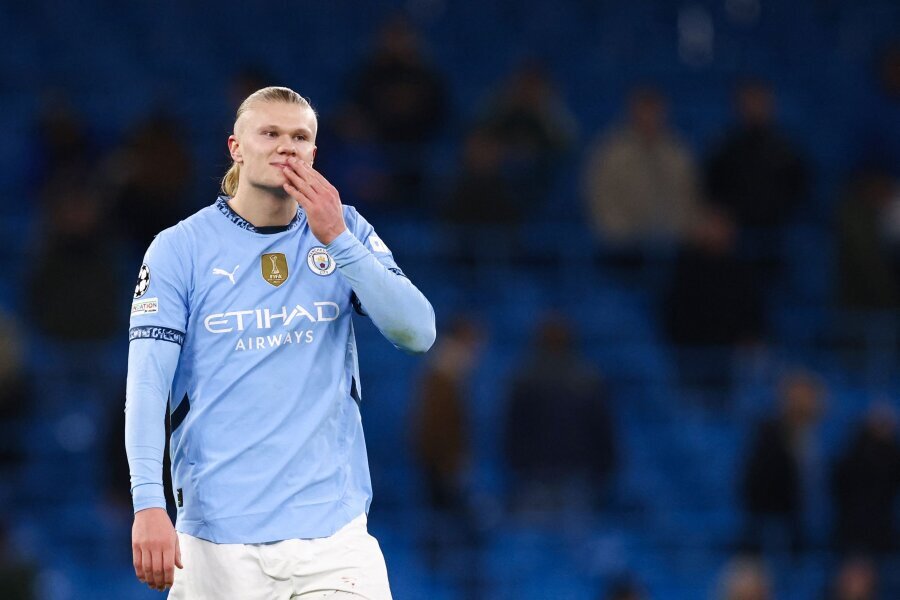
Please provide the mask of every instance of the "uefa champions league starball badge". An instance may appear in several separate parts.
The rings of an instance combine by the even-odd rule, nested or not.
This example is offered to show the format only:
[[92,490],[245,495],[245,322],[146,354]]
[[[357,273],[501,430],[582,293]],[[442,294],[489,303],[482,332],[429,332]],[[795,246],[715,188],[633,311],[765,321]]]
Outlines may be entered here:
[[143,296],[146,292],[150,284],[150,269],[146,264],[142,264],[141,269],[140,267],[138,278],[134,292],[134,299],[137,299]]

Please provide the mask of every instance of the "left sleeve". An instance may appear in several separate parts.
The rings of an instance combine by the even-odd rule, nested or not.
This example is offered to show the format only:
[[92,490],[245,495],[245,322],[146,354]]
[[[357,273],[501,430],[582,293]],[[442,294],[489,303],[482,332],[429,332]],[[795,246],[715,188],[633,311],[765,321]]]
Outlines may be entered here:
[[358,306],[358,311],[368,316],[385,337],[400,349],[416,353],[423,353],[430,348],[436,337],[434,312],[432,306],[420,291],[411,283],[397,266],[389,249],[374,231],[373,227],[351,208],[346,206],[345,213],[348,229],[332,241],[326,248],[341,273],[350,284],[360,304],[365,307],[364,311]]

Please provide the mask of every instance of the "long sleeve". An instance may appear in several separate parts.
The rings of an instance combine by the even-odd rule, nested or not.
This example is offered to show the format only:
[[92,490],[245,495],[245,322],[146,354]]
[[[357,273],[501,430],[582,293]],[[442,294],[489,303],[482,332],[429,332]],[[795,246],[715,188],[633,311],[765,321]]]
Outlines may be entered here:
[[130,342],[127,373],[125,442],[130,470],[134,512],[155,507],[165,508],[166,502],[163,490],[162,473],[163,455],[165,444],[165,422],[167,401],[181,350],[180,345],[157,339],[135,339]]
[[[325,248],[335,262],[340,272],[349,282],[366,313],[384,336],[398,348],[415,353],[425,352],[432,346],[436,336],[434,311],[427,299],[398,269],[391,269],[376,258],[348,228]],[[378,248],[384,244],[377,240]]]

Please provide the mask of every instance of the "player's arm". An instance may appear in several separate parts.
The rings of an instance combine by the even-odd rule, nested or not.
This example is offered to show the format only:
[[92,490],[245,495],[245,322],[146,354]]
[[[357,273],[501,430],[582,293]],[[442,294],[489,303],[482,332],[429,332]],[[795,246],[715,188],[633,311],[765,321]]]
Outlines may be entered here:
[[325,247],[335,261],[341,273],[349,282],[366,314],[386,338],[399,348],[410,352],[421,353],[427,351],[433,344],[436,336],[435,327],[435,316],[432,306],[421,292],[397,269],[391,270],[379,261],[348,229]]
[[[367,314],[386,338],[399,348],[418,353],[428,351],[435,339],[435,316],[432,306],[420,291],[389,261],[393,269],[383,263],[347,228],[338,192],[323,176],[301,161],[292,158],[291,167],[285,167],[285,173],[288,179],[284,189],[305,209],[312,233],[323,243],[342,274],[349,282]],[[370,234],[364,233],[363,238],[368,239]]]
[[129,349],[126,395],[126,414],[125,441],[131,475],[131,484],[135,515],[132,536],[133,562],[137,578],[154,589],[163,590],[172,585],[174,578],[174,567],[182,568],[177,536],[167,512],[162,480],[162,469],[165,440],[165,422],[167,399],[180,354],[180,345],[162,339],[132,339]]
[[158,235],[146,253],[135,290],[131,313],[125,411],[126,415],[125,440],[131,476],[131,485],[135,514],[132,536],[133,562],[138,579],[155,589],[161,590],[173,584],[175,566],[181,567],[177,536],[165,509],[166,503],[163,491],[162,468],[165,443],[165,423],[167,403],[184,340],[188,314],[188,293],[191,267],[183,233],[173,228]]

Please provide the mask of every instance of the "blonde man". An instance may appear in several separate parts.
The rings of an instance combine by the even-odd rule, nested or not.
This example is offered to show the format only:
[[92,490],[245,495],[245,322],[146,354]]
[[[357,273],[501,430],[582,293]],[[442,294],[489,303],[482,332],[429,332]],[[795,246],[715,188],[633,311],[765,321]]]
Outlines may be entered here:
[[[371,487],[358,405],[361,395],[351,309],[368,316],[394,346],[410,352],[425,352],[435,339],[434,313],[428,301],[398,268],[388,247],[354,208],[342,205],[338,191],[315,169],[317,118],[309,102],[290,89],[270,86],[251,94],[240,106],[228,145],[233,164],[223,181],[223,194],[210,206],[159,234],[147,251],[135,290],[131,321],[125,432],[134,504],[133,553],[136,576],[155,590],[171,588],[170,599],[267,600],[305,597],[391,598],[385,565],[378,543],[365,530]],[[161,469],[167,399],[171,422],[172,474],[178,518],[174,529],[166,514]]]

